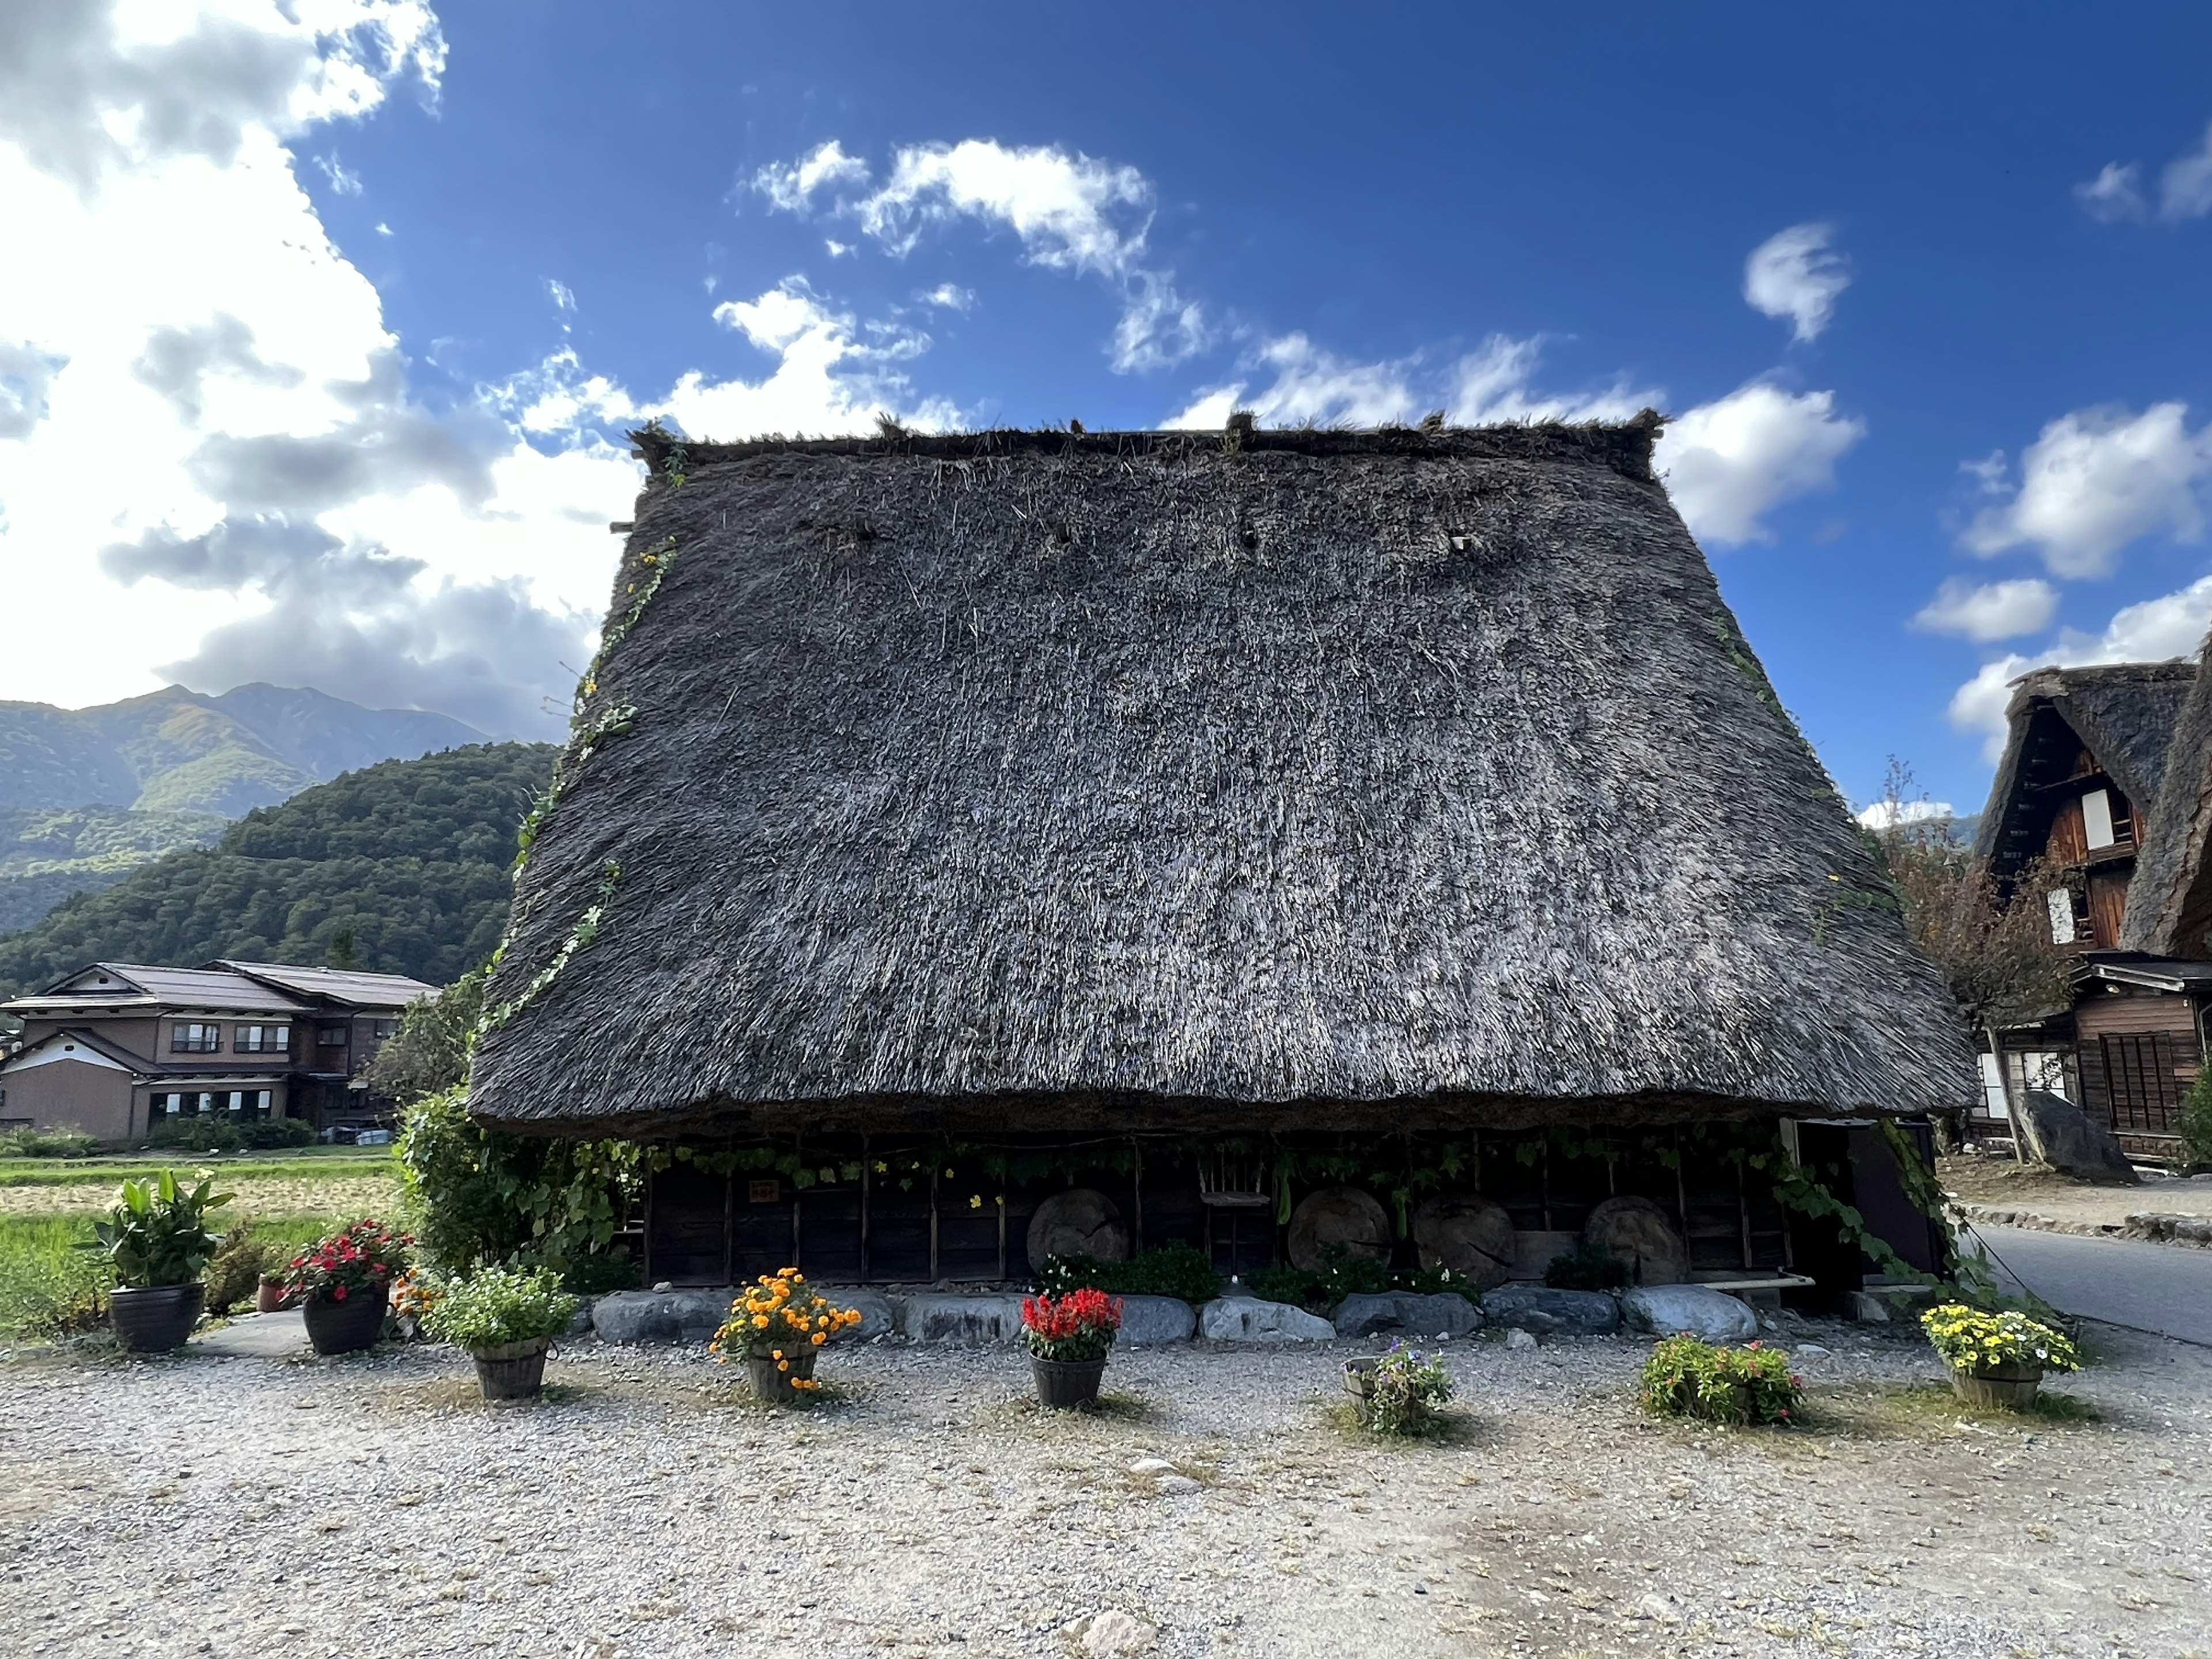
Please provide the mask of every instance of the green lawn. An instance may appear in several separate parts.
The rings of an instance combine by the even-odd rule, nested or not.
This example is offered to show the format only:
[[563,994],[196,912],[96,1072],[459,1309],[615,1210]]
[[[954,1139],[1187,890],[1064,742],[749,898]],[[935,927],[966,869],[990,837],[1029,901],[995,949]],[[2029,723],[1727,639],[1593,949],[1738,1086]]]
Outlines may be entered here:
[[0,1158],[0,1188],[116,1183],[160,1173],[162,1169],[210,1169],[227,1179],[284,1178],[288,1179],[354,1178],[398,1176],[393,1147],[387,1146],[359,1148],[318,1147],[228,1155],[178,1151],[108,1155],[79,1159]]

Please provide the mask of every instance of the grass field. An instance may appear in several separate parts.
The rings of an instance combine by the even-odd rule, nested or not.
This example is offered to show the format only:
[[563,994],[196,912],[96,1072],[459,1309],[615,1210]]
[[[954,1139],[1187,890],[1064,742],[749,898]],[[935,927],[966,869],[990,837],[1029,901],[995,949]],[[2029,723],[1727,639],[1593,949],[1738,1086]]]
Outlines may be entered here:
[[215,1173],[216,1190],[233,1193],[234,1200],[216,1213],[223,1231],[247,1223],[283,1257],[345,1222],[368,1215],[395,1219],[401,1198],[398,1166],[388,1147],[339,1152],[325,1148],[298,1154],[255,1154],[229,1158],[183,1155],[164,1160],[139,1157],[68,1161],[20,1159],[0,1162],[0,1341],[66,1334],[96,1323],[110,1280],[103,1257],[76,1247],[93,1238],[92,1221],[112,1202],[119,1182],[174,1169],[181,1178],[205,1169]]

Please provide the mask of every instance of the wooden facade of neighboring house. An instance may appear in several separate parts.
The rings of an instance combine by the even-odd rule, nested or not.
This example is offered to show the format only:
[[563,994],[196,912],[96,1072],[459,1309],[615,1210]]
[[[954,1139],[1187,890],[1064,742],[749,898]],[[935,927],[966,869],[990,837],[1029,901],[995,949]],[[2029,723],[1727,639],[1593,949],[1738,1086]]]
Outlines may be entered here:
[[[2179,1104],[2204,1065],[2212,989],[2212,907],[2203,866],[2206,823],[2212,808],[2212,685],[2192,659],[2039,671],[2015,683],[2008,744],[1983,821],[1978,854],[2014,902],[2039,904],[2047,914],[2053,944],[2074,958],[2068,1002],[2000,1032],[2001,1059],[2014,1086],[2061,1093],[2112,1128],[2131,1156],[2169,1159],[2179,1151]],[[1984,1045],[1984,1087],[1974,1119],[1984,1133],[2010,1134],[1996,1057]]]
[[[1692,1272],[1726,1278],[1812,1265],[1855,1285],[1861,1269],[1784,1214],[1771,1179],[1729,1156],[1728,1134],[1796,1146],[1872,1212],[1902,1192],[1876,1123],[1947,1107],[1972,1088],[1972,1060],[1938,975],[1910,945],[1863,836],[1771,689],[1650,464],[1656,417],[1620,426],[1342,432],[1006,433],[718,445],[635,434],[649,470],[553,805],[532,844],[487,1006],[507,1010],[477,1044],[469,1103],[480,1122],[516,1133],[651,1139],[678,1155],[649,1194],[648,1276],[714,1284],[793,1261],[823,1278],[1018,1279],[1069,1235],[1039,1220],[1081,1196],[1098,1251],[1187,1240],[1240,1273],[1293,1252],[1315,1205],[1373,1216],[1403,1255],[1443,1259],[1469,1226],[1503,1226],[1502,1271],[1535,1273],[1606,1204],[1639,1200],[1679,1234]],[[1899,1248],[1925,1264],[1937,1247],[1923,1215],[1894,1206]]]
[[18,1049],[0,1064],[0,1127],[75,1127],[107,1141],[131,1141],[182,1117],[210,1117],[236,1122],[290,1116],[322,1128],[374,1122],[389,1116],[389,1103],[374,1102],[359,1085],[361,1073],[381,1042],[395,1032],[406,1006],[434,989],[406,976],[222,960],[195,969],[121,963],[94,963],[43,991],[0,1005],[24,1025]]

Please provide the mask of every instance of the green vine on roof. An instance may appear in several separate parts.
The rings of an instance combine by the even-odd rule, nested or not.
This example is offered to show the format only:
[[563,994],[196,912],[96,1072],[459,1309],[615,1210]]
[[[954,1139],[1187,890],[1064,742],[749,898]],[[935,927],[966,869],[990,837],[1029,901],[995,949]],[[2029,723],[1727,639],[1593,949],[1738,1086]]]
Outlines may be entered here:
[[474,1037],[479,1038],[502,1027],[544,994],[578,952],[591,945],[598,935],[608,902],[612,898],[621,875],[619,864],[609,860],[604,866],[595,902],[586,908],[572,928],[551,961],[514,998],[486,1012],[475,1028]]

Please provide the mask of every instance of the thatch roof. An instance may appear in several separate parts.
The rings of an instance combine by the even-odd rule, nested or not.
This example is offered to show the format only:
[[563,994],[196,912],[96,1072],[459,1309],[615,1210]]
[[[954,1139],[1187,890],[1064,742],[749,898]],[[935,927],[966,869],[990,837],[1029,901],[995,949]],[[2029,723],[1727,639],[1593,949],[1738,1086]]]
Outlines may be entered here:
[[1977,854],[2003,877],[2040,852],[2049,828],[2050,805],[2039,792],[2069,777],[2075,761],[2077,740],[2120,787],[2139,814],[2152,815],[2159,798],[2177,719],[2196,679],[2195,661],[2181,658],[2172,661],[2039,669],[2017,679],[2008,710],[2008,736],[1979,830]]
[[666,548],[676,562],[599,670],[585,724],[634,704],[626,730],[592,754],[535,842],[489,1003],[527,997],[620,866],[594,937],[477,1051],[471,1106],[482,1120],[524,1129],[1433,1127],[1949,1109],[1973,1091],[1972,1064],[1937,975],[1913,952],[1863,835],[1776,696],[1649,465],[1655,421],[1620,427],[1343,433],[1020,434],[717,446],[638,434],[660,482],[641,499],[615,597],[625,617]]
[[[2168,957],[2201,958],[2212,954],[2212,869],[2206,858],[2208,839],[2212,839],[2212,677],[2200,666],[2173,725],[2159,792],[2131,881],[2121,940],[2123,948]],[[2209,637],[2199,662],[2212,662],[2212,637]]]

